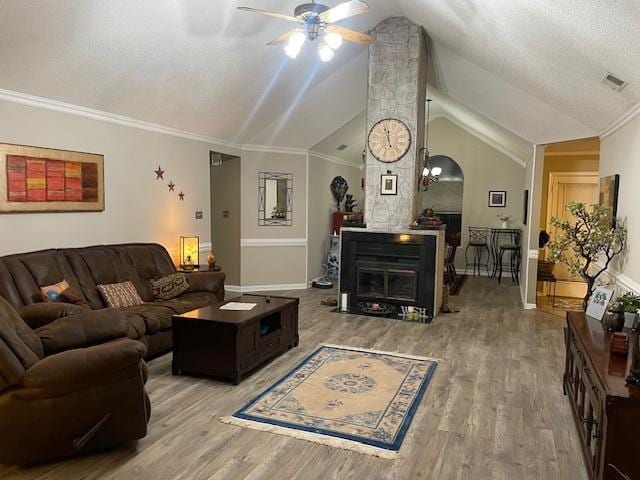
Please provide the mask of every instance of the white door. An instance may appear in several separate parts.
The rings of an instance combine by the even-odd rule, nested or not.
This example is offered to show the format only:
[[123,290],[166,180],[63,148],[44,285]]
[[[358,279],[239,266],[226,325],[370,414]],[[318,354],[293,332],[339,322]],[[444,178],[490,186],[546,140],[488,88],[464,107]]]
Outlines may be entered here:
[[[549,183],[547,219],[548,223],[547,229],[552,241],[555,240],[557,229],[550,224],[552,217],[571,220],[572,215],[564,208],[569,202],[581,202],[589,205],[599,202],[599,172],[551,172],[549,176]],[[554,274],[558,280],[556,287],[556,296],[583,298],[586,293],[586,285],[582,279],[571,274],[566,266],[558,264],[554,269]]]

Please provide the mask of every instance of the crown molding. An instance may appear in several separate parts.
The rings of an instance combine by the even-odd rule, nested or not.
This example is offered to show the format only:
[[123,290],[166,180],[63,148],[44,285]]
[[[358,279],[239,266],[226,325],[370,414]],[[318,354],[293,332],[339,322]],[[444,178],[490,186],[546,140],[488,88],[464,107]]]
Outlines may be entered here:
[[129,117],[71,104],[59,101],[4,89],[0,89],[0,99],[14,103],[73,115],[95,120],[143,130],[206,143],[239,151],[242,145],[217,138],[195,133],[134,119]]
[[611,124],[611,125],[601,132],[599,136],[601,140],[617,131],[631,121],[640,114],[640,102],[632,107],[629,111],[624,114]]
[[354,168],[361,169],[363,165],[357,165],[341,158],[325,154],[315,151],[309,149],[309,155],[313,155],[315,157],[322,159],[331,163],[337,164]]
[[288,154],[295,155],[307,155],[307,149],[290,147],[276,146],[257,145],[251,144],[246,144],[241,146],[241,151],[268,153]]
[[576,157],[583,156],[581,157],[590,156],[599,156],[601,152],[597,151],[566,151],[568,152],[554,151],[550,152],[545,150],[545,157]]

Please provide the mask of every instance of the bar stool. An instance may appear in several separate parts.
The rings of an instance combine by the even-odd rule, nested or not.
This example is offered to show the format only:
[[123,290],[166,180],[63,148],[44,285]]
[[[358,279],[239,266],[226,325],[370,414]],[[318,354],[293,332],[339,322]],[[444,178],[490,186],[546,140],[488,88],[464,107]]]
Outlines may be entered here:
[[501,279],[504,268],[503,261],[505,253],[509,252],[509,269],[513,282],[519,285],[519,277],[521,256],[520,241],[520,230],[515,230],[515,229],[509,232],[511,237],[512,243],[503,244],[499,245],[498,265],[498,283],[501,283]]
[[479,276],[481,274],[482,258],[483,249],[487,251],[487,258],[484,264],[488,275],[489,271],[488,265],[490,253],[488,243],[488,237],[489,229],[482,227],[475,227],[469,226],[469,241],[465,251],[465,262],[467,269],[470,264],[468,261],[468,252],[469,248],[473,248],[473,258],[472,262],[473,268],[473,275],[476,276],[476,270]]

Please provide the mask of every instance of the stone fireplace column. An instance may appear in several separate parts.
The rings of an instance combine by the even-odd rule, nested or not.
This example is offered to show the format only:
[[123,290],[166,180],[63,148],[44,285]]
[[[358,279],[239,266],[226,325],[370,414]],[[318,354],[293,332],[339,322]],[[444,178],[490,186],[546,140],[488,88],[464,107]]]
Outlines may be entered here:
[[[408,151],[399,161],[392,163],[379,162],[366,147],[365,221],[368,228],[379,230],[407,229],[418,213],[417,190],[418,176],[422,168],[417,152],[424,144],[427,52],[423,28],[402,17],[387,18],[371,31],[376,40],[369,48],[367,123],[367,136],[372,126],[380,120],[387,118],[399,119],[408,126],[411,136],[411,145]],[[380,195],[381,175],[389,171],[398,176],[397,195]]]

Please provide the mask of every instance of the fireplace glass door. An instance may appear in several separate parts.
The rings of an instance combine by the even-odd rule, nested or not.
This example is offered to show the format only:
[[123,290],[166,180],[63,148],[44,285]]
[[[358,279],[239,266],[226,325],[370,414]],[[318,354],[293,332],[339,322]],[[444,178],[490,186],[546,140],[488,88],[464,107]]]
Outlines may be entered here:
[[412,302],[417,302],[417,271],[412,269],[406,269],[395,267],[366,267],[360,266],[357,270],[357,296],[372,298],[389,299]]
[[385,298],[386,288],[385,273],[385,269],[369,268],[358,268],[357,291],[358,296],[378,298]]
[[387,272],[387,291],[386,296],[391,299],[411,301],[417,301],[417,276],[415,271],[409,270],[399,270],[389,269]]

